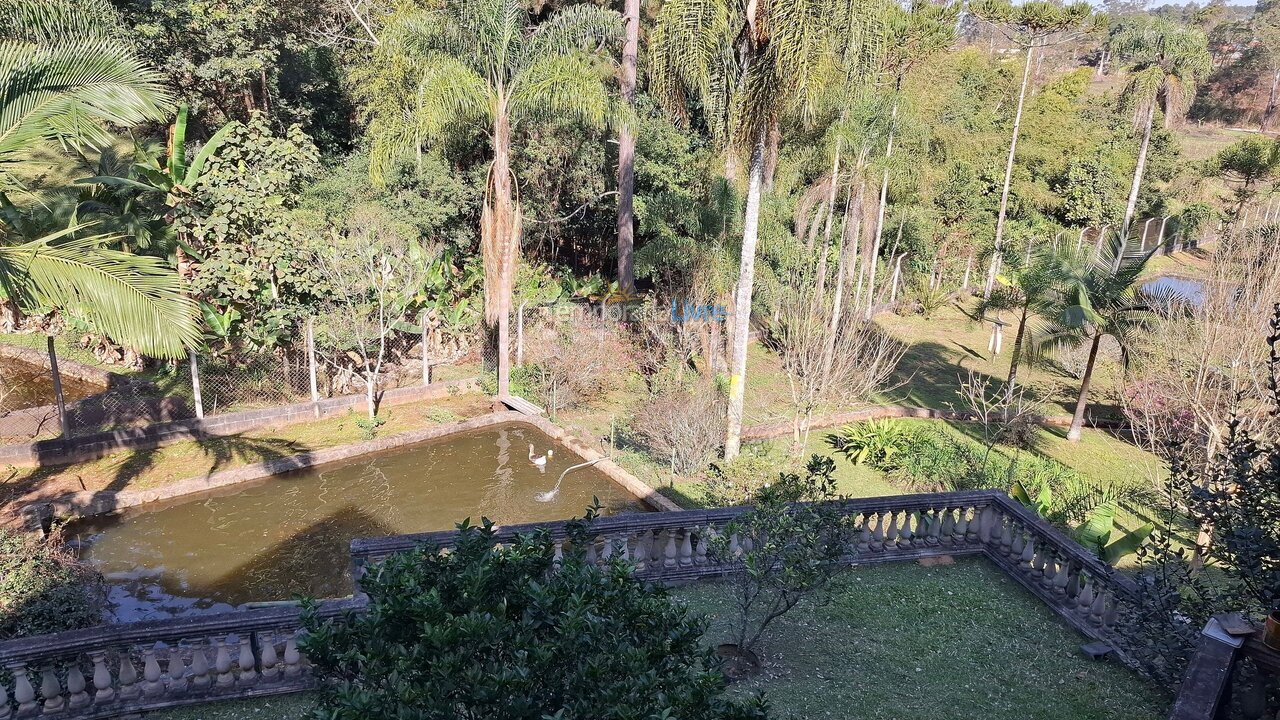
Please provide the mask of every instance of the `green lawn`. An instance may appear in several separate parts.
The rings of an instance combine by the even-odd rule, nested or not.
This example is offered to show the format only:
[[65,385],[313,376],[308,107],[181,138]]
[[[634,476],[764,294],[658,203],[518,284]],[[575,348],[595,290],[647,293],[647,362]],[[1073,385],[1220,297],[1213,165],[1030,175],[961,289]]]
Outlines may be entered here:
[[[960,559],[955,565],[927,568],[912,563],[857,568],[839,580],[829,604],[803,605],[771,626],[762,649],[766,665],[760,676],[733,686],[735,692],[765,691],[780,716],[799,719],[844,718],[863,720],[899,720],[905,718],[1002,718],[1021,720],[1146,720],[1166,716],[1169,698],[1119,663],[1090,661],[1079,650],[1082,638],[1008,577],[982,559]],[[731,641],[732,601],[726,581],[683,587],[679,595],[713,620],[708,638],[714,644]]]
[[[858,567],[836,581],[829,603],[806,602],[771,626],[761,651],[766,665],[760,675],[733,685],[731,692],[765,692],[779,718],[816,719],[896,720],[909,717],[996,718],[1027,720],[1145,720],[1166,715],[1169,698],[1118,663],[1090,661],[1078,651],[1083,639],[1013,581],[982,559],[960,559],[953,565],[927,568],[911,563]],[[148,715],[151,720],[251,720],[255,718],[297,718],[311,706],[309,695],[253,701],[230,702]],[[706,641],[712,645],[732,640],[731,586],[725,581],[710,581],[683,587],[675,595],[711,621]]]

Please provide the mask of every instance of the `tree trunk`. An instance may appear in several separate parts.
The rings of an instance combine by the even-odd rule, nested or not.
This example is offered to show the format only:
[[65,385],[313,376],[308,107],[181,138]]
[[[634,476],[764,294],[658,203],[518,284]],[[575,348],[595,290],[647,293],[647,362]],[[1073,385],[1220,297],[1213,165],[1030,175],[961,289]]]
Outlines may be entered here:
[[1011,364],[1006,385],[1006,391],[1005,396],[1007,401],[1012,399],[1016,386],[1024,339],[1028,313],[1028,307],[1024,304],[1022,308],[1011,357]]
[[[868,298],[865,316],[868,321],[874,315],[876,275],[878,263],[878,258],[882,237],[887,198],[887,190],[889,179],[889,170],[887,166],[883,173],[878,205],[876,227],[871,251],[868,274]],[[892,158],[898,103],[896,98],[891,113],[890,130],[887,140],[885,157],[886,161]]]
[[847,282],[846,277],[852,263],[856,263],[857,257],[856,246],[860,244],[861,220],[863,197],[862,187],[860,186],[855,199],[853,187],[849,188],[844,211],[844,223],[841,234],[836,277],[830,319],[822,357],[822,378],[825,386],[834,360],[834,348],[843,310],[844,292]]
[[775,117],[768,125],[768,132],[766,150],[764,158],[762,185],[763,191],[768,192],[772,190],[774,183],[776,171],[779,160],[781,137],[780,121]]
[[[617,238],[618,265],[617,269],[619,290],[623,295],[633,295],[635,291],[634,264],[634,159],[636,139],[632,129],[623,124],[619,130],[619,140]],[[622,94],[626,101],[633,106],[635,101],[640,5],[640,0],[624,0],[625,35],[622,55],[620,84]]]
[[504,105],[498,109],[493,138],[494,160],[491,180],[492,192],[490,218],[482,233],[482,241],[486,246],[493,268],[486,268],[486,282],[495,282],[492,307],[485,308],[490,322],[496,321],[498,326],[498,396],[509,395],[510,357],[510,334],[509,321],[516,255],[519,247],[520,225],[518,208],[514,205],[510,161],[511,130],[509,119]]
[[1153,123],[1154,103],[1148,110],[1144,124],[1143,135],[1132,182],[1120,235],[1120,242],[1113,264],[1113,271],[1118,271],[1127,248],[1132,221],[1136,211],[1136,204],[1146,164]]
[[1280,104],[1280,71],[1280,67],[1277,67],[1274,72],[1269,95],[1268,103],[1261,118],[1260,129],[1260,133],[1266,133],[1269,128],[1277,109]]
[[1082,378],[1080,392],[1067,437],[1070,442],[1078,442],[1081,436],[1084,417],[1088,403],[1088,393],[1097,356],[1102,336],[1102,332],[1095,332],[1089,354],[1084,374]]
[[816,272],[816,288],[815,298],[821,298],[825,291],[827,265],[834,214],[834,208],[838,193],[838,180],[840,164],[840,140],[838,137],[832,167],[832,173],[827,201],[824,231],[824,240],[819,257]]
[[1034,44],[1027,48],[1027,55],[1019,93],[1006,165],[994,241],[994,257],[989,269],[983,295],[984,299],[989,299],[994,282],[997,264],[995,259],[1000,255],[1004,229],[1006,221],[1012,174],[1021,121],[1034,53]]
[[733,318],[734,322],[730,374],[725,451],[725,460],[732,460],[740,453],[742,421],[744,408],[745,380],[750,314],[754,275],[754,259],[758,237],[759,220],[764,170],[765,136],[763,131],[753,146],[749,166],[749,178],[745,212],[739,274]]

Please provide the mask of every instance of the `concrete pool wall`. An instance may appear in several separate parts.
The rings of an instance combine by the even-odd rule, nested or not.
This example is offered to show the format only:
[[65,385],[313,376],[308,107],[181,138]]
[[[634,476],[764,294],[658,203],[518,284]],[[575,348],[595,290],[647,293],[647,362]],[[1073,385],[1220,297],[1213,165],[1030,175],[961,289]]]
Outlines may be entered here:
[[322,449],[186,479],[157,488],[134,490],[78,492],[27,506],[24,510],[28,529],[44,530],[53,518],[85,518],[109,514],[147,504],[173,500],[264,478],[461,433],[508,423],[524,424],[535,428],[567,447],[586,461],[599,460],[594,467],[651,508],[661,511],[680,510],[679,506],[611,460],[548,420],[512,411],[491,413],[455,423],[416,430],[358,443]]

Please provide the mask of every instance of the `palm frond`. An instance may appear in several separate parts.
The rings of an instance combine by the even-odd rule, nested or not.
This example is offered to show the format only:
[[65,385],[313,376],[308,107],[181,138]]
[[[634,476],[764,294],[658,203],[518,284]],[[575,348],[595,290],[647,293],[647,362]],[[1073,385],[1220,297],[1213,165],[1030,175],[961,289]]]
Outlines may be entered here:
[[114,238],[100,235],[71,239],[73,235],[86,227],[78,225],[40,239],[17,245],[0,247],[0,283],[9,295],[27,309],[52,308],[79,314],[101,332],[115,341],[156,357],[182,358],[189,347],[199,342],[200,336],[196,323],[196,305],[183,292],[176,272],[159,259],[104,249],[102,245]]
[[595,58],[582,52],[567,54],[540,55],[514,77],[510,93],[510,110],[514,121],[526,119],[542,121],[559,118],[572,118],[588,126],[598,128],[605,125],[613,109],[609,94],[603,82],[605,76]]

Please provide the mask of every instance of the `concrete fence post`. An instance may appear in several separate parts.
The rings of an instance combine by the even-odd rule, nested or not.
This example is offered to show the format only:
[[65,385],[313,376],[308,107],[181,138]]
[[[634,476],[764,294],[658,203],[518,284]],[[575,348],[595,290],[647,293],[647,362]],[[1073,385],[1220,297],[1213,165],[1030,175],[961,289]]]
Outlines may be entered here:
[[64,394],[61,382],[54,342],[54,337],[50,335],[47,339],[47,350],[50,363],[50,369],[62,438],[71,438],[70,422],[66,411]]
[[[314,318],[309,317],[307,323],[306,345],[308,357],[310,392],[313,405],[313,410],[316,417],[320,417],[318,385],[318,374],[315,350],[314,325]],[[425,357],[425,347],[424,349],[424,359]]]
[[189,348],[188,355],[192,386],[194,411],[197,419],[203,419],[204,415],[200,382],[199,378],[197,357],[196,353],[193,349]]

